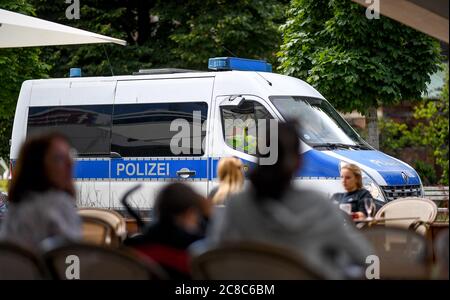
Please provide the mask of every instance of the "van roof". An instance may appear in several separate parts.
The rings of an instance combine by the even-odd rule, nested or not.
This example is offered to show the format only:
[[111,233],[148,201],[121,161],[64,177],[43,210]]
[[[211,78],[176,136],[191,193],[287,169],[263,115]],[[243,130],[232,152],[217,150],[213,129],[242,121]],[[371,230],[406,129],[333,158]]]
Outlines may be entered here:
[[37,79],[33,79],[30,81],[47,81],[45,82],[54,81],[105,81],[128,80],[155,79],[174,78],[181,78],[204,77],[214,77],[216,73],[222,73],[220,72],[203,72],[194,71],[190,72],[177,72],[169,73],[159,72],[153,73],[137,72],[132,75],[126,75],[104,76],[99,76],[73,77],[57,78]]
[[243,93],[243,90],[249,93],[254,92],[257,94],[272,95],[302,95],[312,97],[324,98],[323,96],[307,83],[299,79],[284,75],[268,72],[244,71],[221,71],[205,72],[184,72],[165,74],[146,74],[93,77],[76,77],[45,79],[29,80],[32,85],[51,85],[52,83],[75,82],[101,82],[124,81],[152,80],[159,79],[192,78],[215,78],[215,90],[221,91],[217,94],[238,94]]

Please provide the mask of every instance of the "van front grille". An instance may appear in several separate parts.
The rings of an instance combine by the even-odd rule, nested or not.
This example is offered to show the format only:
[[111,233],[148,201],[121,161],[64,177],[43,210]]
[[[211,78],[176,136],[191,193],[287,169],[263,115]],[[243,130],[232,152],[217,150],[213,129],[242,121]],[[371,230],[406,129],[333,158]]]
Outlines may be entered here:
[[423,197],[421,187],[420,185],[400,185],[398,186],[381,186],[382,189],[385,195],[387,201],[391,201],[397,199],[397,198],[410,197]]

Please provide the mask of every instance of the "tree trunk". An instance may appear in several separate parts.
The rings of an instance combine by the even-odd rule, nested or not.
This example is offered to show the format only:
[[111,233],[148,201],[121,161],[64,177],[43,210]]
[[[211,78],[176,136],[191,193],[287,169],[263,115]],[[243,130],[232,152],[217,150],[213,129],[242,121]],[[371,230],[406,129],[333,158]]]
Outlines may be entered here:
[[379,149],[379,138],[378,125],[377,112],[377,108],[375,107],[369,107],[368,112],[366,116],[366,122],[368,129],[368,143],[373,147],[376,149]]
[[151,30],[150,17],[150,13],[151,1],[147,0],[139,0],[138,3],[137,7],[138,21],[137,27],[138,31],[138,36],[137,43],[140,45],[144,44],[150,38]]

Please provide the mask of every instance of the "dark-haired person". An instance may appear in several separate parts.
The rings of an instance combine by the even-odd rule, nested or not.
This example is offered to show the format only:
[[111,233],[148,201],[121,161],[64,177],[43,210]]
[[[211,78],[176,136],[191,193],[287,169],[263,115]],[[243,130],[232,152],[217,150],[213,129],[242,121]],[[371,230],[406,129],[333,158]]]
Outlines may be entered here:
[[[251,185],[244,192],[231,196],[227,206],[222,216],[213,217],[213,222],[207,235],[208,247],[215,247],[228,242],[255,241],[289,248],[299,253],[309,265],[313,269],[327,279],[341,279],[350,277],[349,270],[354,270],[354,266],[364,267],[366,257],[372,253],[371,249],[364,237],[351,227],[345,226],[339,211],[329,200],[326,196],[314,191],[306,189],[300,189],[293,186],[292,180],[297,171],[301,166],[300,147],[298,133],[298,125],[294,122],[278,123],[278,138],[269,142],[272,151],[278,151],[278,158],[274,165],[258,165],[250,174]],[[274,145],[279,146],[276,150]]]
[[64,136],[57,133],[52,133],[38,137],[32,138],[25,142],[21,149],[14,171],[8,194],[9,207],[0,230],[0,239],[6,240],[17,243],[32,250],[38,250],[41,242],[48,238],[55,237],[70,240],[79,240],[81,236],[81,221],[77,213],[75,205],[75,192],[72,175],[73,169],[73,163],[71,155],[71,147],[68,141]]
[[167,272],[172,279],[187,279],[190,277],[189,260],[189,255],[186,249],[194,242],[204,237],[201,231],[202,206],[205,199],[188,186],[181,183],[173,183],[164,187],[159,193],[156,199],[154,208],[156,219],[145,231],[142,235],[130,238],[125,241],[125,245],[132,247],[144,255],[149,257],[161,265]]

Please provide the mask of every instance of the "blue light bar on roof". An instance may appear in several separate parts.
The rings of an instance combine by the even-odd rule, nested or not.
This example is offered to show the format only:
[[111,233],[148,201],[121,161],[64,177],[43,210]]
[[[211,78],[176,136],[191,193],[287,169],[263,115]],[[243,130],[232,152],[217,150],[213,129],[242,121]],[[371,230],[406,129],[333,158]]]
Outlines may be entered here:
[[83,76],[81,74],[81,68],[70,68],[69,77],[79,77]]
[[215,70],[230,70],[251,71],[272,72],[272,65],[263,60],[257,60],[249,59],[234,57],[218,57],[216,58],[210,58],[208,62],[208,69]]

